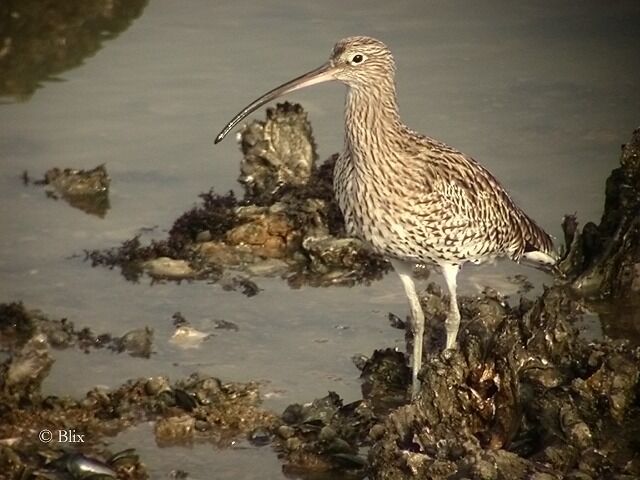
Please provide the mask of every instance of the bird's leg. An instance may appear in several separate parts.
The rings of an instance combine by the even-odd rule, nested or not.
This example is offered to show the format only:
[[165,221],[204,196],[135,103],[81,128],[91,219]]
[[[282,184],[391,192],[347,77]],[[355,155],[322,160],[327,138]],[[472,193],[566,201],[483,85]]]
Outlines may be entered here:
[[415,287],[412,275],[412,265],[396,260],[390,261],[402,282],[410,305],[412,321],[411,326],[414,334],[412,364],[412,399],[415,399],[420,389],[420,384],[418,378],[418,374],[420,370],[422,361],[423,342],[424,332],[424,314]]
[[460,315],[457,300],[457,275],[461,266],[447,263],[443,263],[440,265],[448,288],[450,299],[449,312],[445,321],[446,335],[446,349],[456,349],[456,340],[460,322]]

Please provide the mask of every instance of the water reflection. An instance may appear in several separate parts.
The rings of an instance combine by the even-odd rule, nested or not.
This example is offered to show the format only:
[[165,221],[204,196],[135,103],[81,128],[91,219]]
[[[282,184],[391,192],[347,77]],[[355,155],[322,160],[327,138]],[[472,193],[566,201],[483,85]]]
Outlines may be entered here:
[[149,0],[70,0],[63,2],[52,0],[20,0],[22,1],[0,3],[0,32],[4,32],[0,41],[0,69],[3,73],[0,79],[0,97],[11,97],[20,101],[27,101],[45,80],[55,80],[57,75],[82,63],[84,59],[91,56],[101,49],[103,41],[114,38],[129,27],[134,19],[139,17]]

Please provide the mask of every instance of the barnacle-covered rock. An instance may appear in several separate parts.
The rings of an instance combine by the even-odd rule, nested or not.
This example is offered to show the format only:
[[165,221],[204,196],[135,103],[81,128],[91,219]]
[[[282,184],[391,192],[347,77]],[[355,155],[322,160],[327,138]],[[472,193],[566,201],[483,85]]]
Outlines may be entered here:
[[[484,295],[477,299],[461,299],[463,320],[460,331],[458,351],[431,354],[425,360],[420,375],[422,388],[416,401],[392,411],[373,428],[376,433],[369,457],[371,477],[375,479],[426,478],[560,478],[569,471],[577,478],[583,475],[600,478],[604,473],[631,474],[638,469],[631,460],[633,434],[640,426],[640,417],[634,405],[640,376],[640,351],[606,342],[587,344],[571,324],[580,311],[579,304],[568,298],[562,286],[549,289],[532,305],[512,308],[498,298]],[[429,318],[438,318],[442,306],[436,289],[432,289],[422,301]],[[441,326],[430,323],[428,330],[430,336],[437,336]]]
[[239,181],[244,185],[247,198],[256,203],[263,203],[274,195],[278,189],[289,186],[300,186],[306,184],[310,177],[317,157],[316,148],[307,114],[300,105],[285,102],[279,104],[275,108],[267,108],[267,121],[255,121],[246,126],[240,134],[240,139],[243,155],[241,163]]

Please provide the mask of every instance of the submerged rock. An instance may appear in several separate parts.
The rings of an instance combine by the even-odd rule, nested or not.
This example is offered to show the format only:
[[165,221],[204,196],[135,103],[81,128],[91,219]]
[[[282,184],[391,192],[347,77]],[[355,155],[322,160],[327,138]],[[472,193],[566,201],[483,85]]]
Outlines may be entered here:
[[131,356],[138,357],[149,358],[152,352],[153,334],[153,330],[148,327],[141,329],[136,329],[128,332],[115,341],[115,347],[117,351],[127,351]]

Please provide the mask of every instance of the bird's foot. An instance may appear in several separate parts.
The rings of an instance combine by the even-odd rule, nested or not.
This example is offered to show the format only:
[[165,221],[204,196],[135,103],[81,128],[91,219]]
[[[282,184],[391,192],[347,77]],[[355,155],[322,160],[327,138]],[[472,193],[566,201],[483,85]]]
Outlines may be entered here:
[[411,388],[411,401],[412,403],[416,402],[419,396],[420,391],[421,387],[421,383],[419,380],[415,379],[412,383]]

